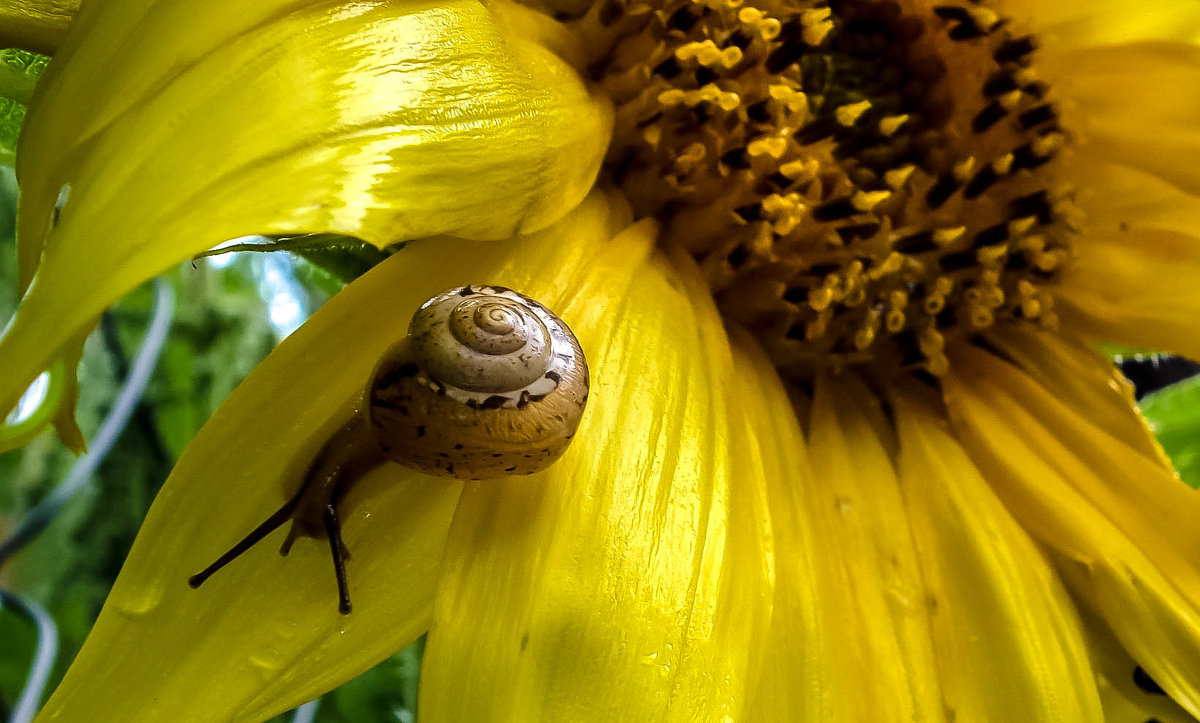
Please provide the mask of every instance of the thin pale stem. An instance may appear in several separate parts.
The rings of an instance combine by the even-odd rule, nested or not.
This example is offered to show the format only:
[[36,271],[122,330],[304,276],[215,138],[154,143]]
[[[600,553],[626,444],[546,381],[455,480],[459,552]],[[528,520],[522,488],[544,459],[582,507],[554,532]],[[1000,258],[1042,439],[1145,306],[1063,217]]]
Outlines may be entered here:
[[9,723],[30,723],[36,715],[41,698],[53,669],[58,649],[58,630],[53,620],[44,608],[37,603],[0,589],[0,608],[6,607],[11,608],[19,615],[34,623],[37,630],[37,646],[33,663],[24,687],[8,719]]

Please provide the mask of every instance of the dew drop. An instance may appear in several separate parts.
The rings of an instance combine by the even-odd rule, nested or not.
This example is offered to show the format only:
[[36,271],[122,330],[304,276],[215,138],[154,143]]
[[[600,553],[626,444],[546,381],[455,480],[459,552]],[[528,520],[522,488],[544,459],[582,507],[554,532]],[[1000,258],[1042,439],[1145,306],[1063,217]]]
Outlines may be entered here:
[[140,617],[149,614],[158,608],[163,600],[164,588],[162,581],[156,581],[131,591],[123,591],[119,594],[114,594],[110,599],[116,610],[130,617]]
[[268,649],[251,654],[248,659],[250,664],[262,677],[264,681],[269,680],[275,676],[273,675],[283,668],[283,662],[280,658],[277,651],[273,649]]

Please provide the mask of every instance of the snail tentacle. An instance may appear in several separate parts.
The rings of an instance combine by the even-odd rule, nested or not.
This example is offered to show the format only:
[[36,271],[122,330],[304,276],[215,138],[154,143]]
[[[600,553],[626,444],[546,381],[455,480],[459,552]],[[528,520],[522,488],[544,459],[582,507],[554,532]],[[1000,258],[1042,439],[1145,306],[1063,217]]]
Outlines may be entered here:
[[342,539],[340,503],[349,487],[371,469],[388,460],[428,474],[474,480],[540,472],[561,456],[575,433],[588,398],[589,374],[581,347],[565,323],[537,301],[505,287],[474,285],[453,289],[431,298],[414,314],[406,337],[386,351],[370,377],[359,408],[349,423],[329,437],[308,468],[299,490],[268,518],[204,570],[188,579],[194,589],[290,519],[292,525],[280,551],[285,556],[298,536],[326,537],[335,569],[340,613],[349,614],[351,606],[345,562],[350,558]]

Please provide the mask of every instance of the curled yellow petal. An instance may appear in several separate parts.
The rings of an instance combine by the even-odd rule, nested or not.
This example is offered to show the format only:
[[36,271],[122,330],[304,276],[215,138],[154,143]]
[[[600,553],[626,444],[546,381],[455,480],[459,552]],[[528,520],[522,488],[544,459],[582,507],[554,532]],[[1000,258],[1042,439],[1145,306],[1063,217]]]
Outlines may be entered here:
[[1146,456],[1080,415],[1026,373],[986,352],[963,345],[952,353],[953,372],[946,380],[946,400],[961,440],[1002,500],[1034,538],[1046,548],[1076,599],[1100,615],[1124,647],[1177,702],[1194,714],[1200,711],[1200,572],[1194,553],[1200,546],[1200,495],[1183,484],[1156,458]]
[[[490,282],[517,288],[560,310],[571,289],[605,281],[596,269],[613,270],[615,262],[596,263],[597,255],[617,249],[607,241],[628,219],[628,210],[599,193],[550,229],[503,244],[437,239],[414,242],[335,296],[261,364],[221,408],[186,451],[155,502],[88,641],[43,713],[43,720],[214,720],[262,720],[315,697],[393,654],[429,627],[446,536],[463,486],[459,481],[428,477],[387,463],[351,488],[343,504],[343,533],[352,555],[348,567],[354,612],[340,616],[333,573],[325,540],[300,539],[286,558],[277,554],[283,530],[268,538],[193,591],[187,581],[283,503],[298,487],[305,468],[326,437],[344,421],[347,410],[383,351],[404,335],[412,312],[432,294],[469,283]],[[565,316],[589,347],[597,342],[598,317],[584,304],[575,304]],[[626,245],[619,249],[626,262],[636,250]]]
[[[27,120],[18,162],[22,192],[19,225],[21,285],[31,284],[16,317],[0,343],[0,408],[9,409],[25,386],[61,352],[67,339],[87,327],[103,309],[143,280],[228,238],[255,233],[331,232],[353,235],[379,245],[442,233],[494,240],[546,227],[580,201],[591,186],[607,143],[611,112],[607,101],[590,91],[572,66],[537,41],[554,35],[537,23],[502,20],[477,1],[310,3],[187,0],[169,3],[108,2],[85,7],[61,59],[55,59]],[[62,186],[71,189],[55,226],[49,227]]]
[[79,8],[80,0],[8,0],[0,9],[0,48],[20,48],[44,54],[53,54],[64,39],[73,17]]
[[725,384],[731,373],[730,349],[710,297],[686,262],[670,261],[660,254],[639,262],[654,241],[654,227],[639,224],[612,241],[613,252],[593,260],[593,276],[563,308],[567,316],[592,314],[597,323],[576,326],[593,372],[593,390],[585,420],[563,461],[534,477],[467,486],[454,521],[422,674],[420,713],[426,720],[640,720],[686,721],[738,719],[752,689],[771,608],[770,525],[766,516],[763,472],[746,453],[746,438],[730,428],[744,423],[731,408]]

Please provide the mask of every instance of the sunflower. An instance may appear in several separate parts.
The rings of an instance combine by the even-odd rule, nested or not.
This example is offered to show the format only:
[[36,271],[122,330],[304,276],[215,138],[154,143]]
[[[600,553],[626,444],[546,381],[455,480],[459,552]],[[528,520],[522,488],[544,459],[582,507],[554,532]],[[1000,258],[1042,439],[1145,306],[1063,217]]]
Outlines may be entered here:
[[[1200,357],[1200,46],[1200,5],[1190,1],[1054,3],[1025,0],[612,0],[353,2],[199,0],[85,2],[31,107],[19,154],[21,308],[0,341],[0,402],[8,409],[42,369],[69,369],[94,318],[135,284],[226,239],[247,234],[337,233],[404,247],[336,296],[253,372],[187,449],[155,503],[88,641],[42,716],[47,720],[262,720],[319,695],[429,632],[421,679],[421,720],[1190,720],[1200,709],[1200,498],[1178,480],[1138,414],[1129,386],[1093,345],[1100,340]],[[315,451],[340,423],[379,358],[429,295],[468,283],[500,283],[544,302],[573,327],[589,359],[594,384],[588,411],[565,457],[542,473],[487,482],[435,479],[388,464],[371,471],[342,503],[355,612],[338,615],[324,547],[302,539],[286,559],[259,544],[197,591],[185,581],[288,497]],[[71,439],[70,410],[58,410],[59,430]]]

